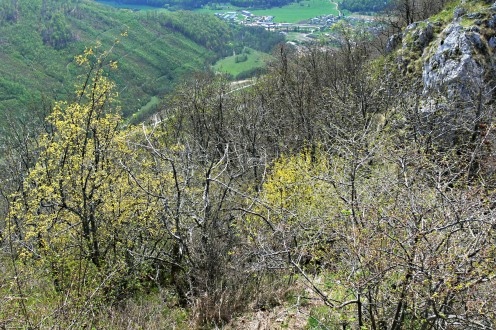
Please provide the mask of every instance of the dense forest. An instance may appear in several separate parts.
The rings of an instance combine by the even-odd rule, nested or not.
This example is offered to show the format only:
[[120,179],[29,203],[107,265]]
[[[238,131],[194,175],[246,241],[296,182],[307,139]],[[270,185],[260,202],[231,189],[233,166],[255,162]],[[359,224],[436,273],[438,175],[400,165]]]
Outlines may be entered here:
[[248,26],[238,25],[229,25],[207,14],[200,14],[189,11],[178,11],[173,13],[161,14],[156,14],[156,19],[161,25],[170,29],[181,33],[192,40],[215,52],[219,57],[231,55],[233,52],[240,53],[244,47],[249,47],[263,52],[270,53],[275,46],[285,41],[284,35],[268,31],[261,27]]
[[[494,7],[482,1],[462,1],[445,6],[427,1],[428,11],[418,1],[414,9],[398,6],[390,37],[371,40],[370,36],[343,27],[337,48],[277,46],[267,73],[241,88],[221,75],[203,72],[188,75],[165,101],[166,106],[154,116],[136,126],[123,122],[119,90],[113,78],[126,61],[112,56],[116,48],[86,46],[74,60],[81,73],[72,96],[47,108],[35,103],[28,118],[11,118],[1,130],[0,328],[142,329],[261,329],[265,321],[242,318],[247,312],[275,319],[265,328],[324,329],[494,329],[496,325],[496,248],[496,148],[494,49],[490,41],[496,38]],[[400,30],[413,19],[423,20]],[[177,24],[159,20],[159,24]]]
[[[113,49],[111,56],[113,60],[125,58],[119,70],[110,74],[120,91],[125,91],[120,98],[125,118],[129,117],[145,106],[153,97],[160,96],[172,91],[174,86],[185,74],[207,68],[218,59],[246,47],[267,52],[284,39],[281,35],[268,32],[261,28],[248,28],[241,26],[231,26],[211,15],[181,12],[177,13],[130,12],[100,5],[93,1],[34,0],[29,2],[19,1],[0,1],[0,40],[2,59],[0,63],[0,108],[3,112],[0,121],[6,115],[17,115],[43,100],[66,99],[71,93],[79,70],[73,57],[83,52],[85,45],[99,41],[102,48]],[[117,44],[113,43],[117,39],[121,41]]]
[[341,4],[341,8],[347,10],[351,12],[360,12],[364,13],[371,12],[380,12],[387,8],[390,1],[378,0],[343,0]]

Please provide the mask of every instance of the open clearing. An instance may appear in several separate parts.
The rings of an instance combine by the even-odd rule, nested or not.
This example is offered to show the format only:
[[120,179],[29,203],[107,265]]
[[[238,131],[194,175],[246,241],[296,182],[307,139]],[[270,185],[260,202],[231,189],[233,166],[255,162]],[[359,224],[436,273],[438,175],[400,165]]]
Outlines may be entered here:
[[247,53],[247,60],[245,61],[236,63],[236,56],[230,56],[222,59],[216,62],[213,67],[214,71],[220,72],[227,73],[231,75],[235,78],[241,74],[259,68],[265,67],[266,63],[270,58],[270,55],[251,49],[249,49],[249,53]]

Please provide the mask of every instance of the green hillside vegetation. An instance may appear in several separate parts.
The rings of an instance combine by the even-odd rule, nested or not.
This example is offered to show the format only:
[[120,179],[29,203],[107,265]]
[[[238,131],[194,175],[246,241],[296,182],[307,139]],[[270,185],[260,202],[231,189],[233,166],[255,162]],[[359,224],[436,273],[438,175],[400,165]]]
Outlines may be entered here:
[[137,10],[157,10],[161,7],[139,4],[128,4],[115,1],[108,0],[95,0],[100,3],[118,8],[128,9]]
[[[120,70],[110,74],[112,78],[116,82],[125,117],[137,112],[155,96],[159,96],[171,91],[180,77],[189,72],[203,70],[217,59],[247,45],[268,52],[273,46],[284,39],[280,36],[267,37],[267,32],[262,29],[246,29],[242,27],[231,27],[213,16],[188,12],[171,13],[158,11],[136,12],[117,9],[87,0],[72,1],[52,0],[35,0],[28,2],[5,2],[1,13],[5,18],[0,25],[0,43],[2,47],[0,54],[0,110],[18,113],[28,105],[38,103],[43,96],[49,100],[67,99],[71,95],[77,76],[81,73],[74,64],[74,56],[83,52],[86,47],[95,47],[98,43],[103,50],[113,48],[111,58],[119,63]],[[242,40],[234,37],[247,36]]]
[[[210,71],[188,74],[163,101],[164,105],[152,119],[133,126],[122,115],[124,89],[115,80],[125,68],[122,41],[112,46],[84,47],[67,68],[83,74],[64,100],[35,107],[28,117],[12,120],[0,128],[0,329],[256,329],[487,330],[496,328],[496,111],[492,38],[496,36],[496,19],[492,3],[461,1],[440,12],[443,0],[418,3],[428,6],[413,16],[423,21],[399,32],[402,40],[386,52],[385,42],[343,28],[334,48],[279,46],[263,76],[237,83]],[[39,26],[52,50],[62,45],[67,36],[58,16],[49,26]],[[410,23],[412,13],[400,8],[391,29]],[[0,14],[8,19],[6,27],[21,19],[15,9],[3,7]],[[160,17],[153,13],[145,15],[145,22],[163,32]],[[149,46],[138,51],[159,69]],[[480,74],[456,69],[468,59]],[[72,10],[75,3],[67,1],[66,13],[90,14]],[[157,107],[157,98],[150,98],[144,110]],[[30,87],[5,84],[14,93]],[[445,74],[462,73],[446,85]],[[247,62],[249,54],[238,52],[238,62]],[[431,89],[425,80],[426,69],[430,75]],[[73,40],[59,50],[75,47]]]
[[272,57],[268,54],[251,49],[247,48],[241,54],[229,56],[218,61],[213,65],[213,71],[227,73],[235,79],[243,79],[249,77],[254,74],[261,69],[265,67],[267,63]]
[[4,22],[0,27],[0,32],[2,45],[0,67],[0,110],[18,111],[29,103],[39,102],[42,94],[54,99],[67,99],[72,92],[76,76],[80,73],[74,64],[74,56],[82,52],[86,46],[94,46],[96,40],[107,50],[118,39],[119,43],[115,45],[112,57],[119,62],[121,69],[113,78],[119,87],[125,115],[132,113],[148,102],[151,97],[171,90],[174,82],[186,72],[202,69],[206,60],[214,56],[214,52],[188,38],[183,34],[161,25],[152,17],[99,5],[91,1],[81,1],[72,3],[53,1],[49,2],[43,10],[41,1],[21,1],[17,3],[18,20]]
[[378,0],[343,0],[341,4],[341,8],[345,10],[352,12],[360,12],[364,13],[373,12],[379,12],[385,10],[388,6],[390,1]]

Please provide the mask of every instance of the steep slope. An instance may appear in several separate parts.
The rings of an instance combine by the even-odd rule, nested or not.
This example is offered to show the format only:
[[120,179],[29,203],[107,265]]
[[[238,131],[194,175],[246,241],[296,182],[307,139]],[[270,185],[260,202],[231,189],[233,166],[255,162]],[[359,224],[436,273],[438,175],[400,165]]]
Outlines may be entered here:
[[[314,48],[304,52],[283,46],[265,76],[237,88],[222,76],[197,75],[178,89],[156,121],[123,128],[115,107],[112,83],[98,70],[94,70],[80,100],[55,107],[47,120],[51,128],[40,140],[30,139],[33,134],[18,134],[1,145],[6,156],[0,164],[1,197],[0,225],[0,328],[42,328],[153,329],[200,329],[220,327],[241,312],[249,311],[258,318],[245,317],[233,324],[233,328],[384,329],[496,329],[495,271],[496,208],[495,115],[492,88],[494,30],[493,9],[481,2],[460,3],[428,20],[411,25],[395,38],[398,47],[385,60],[366,42],[344,39],[341,49]],[[63,49],[75,44],[55,17],[50,28],[40,27],[41,36],[50,47]],[[93,63],[98,60],[88,49],[78,62]],[[117,53],[124,70],[127,56]],[[16,12],[7,15],[9,22],[18,20]],[[276,319],[270,323],[260,317],[265,314]],[[122,52],[123,40],[114,50]]]
[[[87,0],[77,1],[60,1],[32,0],[34,1],[12,1],[14,7],[4,4],[0,8],[0,110],[17,113],[31,103],[37,103],[43,95],[50,99],[67,99],[73,89],[76,75],[83,73],[74,63],[74,57],[83,52],[85,48],[101,44],[99,51],[105,51],[113,47],[112,57],[119,62],[120,69],[112,77],[117,83],[125,115],[130,115],[148,102],[152,96],[158,95],[170,89],[173,83],[187,71],[202,69],[206,60],[214,56],[213,52],[182,34],[160,24],[157,17],[148,13],[137,13],[125,10],[117,10]],[[219,29],[226,28],[219,24]]]

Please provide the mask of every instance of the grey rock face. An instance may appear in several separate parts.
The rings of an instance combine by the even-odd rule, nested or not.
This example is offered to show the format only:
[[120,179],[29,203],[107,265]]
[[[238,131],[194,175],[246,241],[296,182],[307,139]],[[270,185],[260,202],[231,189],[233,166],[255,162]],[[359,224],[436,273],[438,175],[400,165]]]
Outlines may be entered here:
[[455,7],[454,14],[454,19],[458,19],[459,18],[465,14],[466,14],[466,10],[465,9],[461,7],[457,7],[456,9]]
[[[484,77],[486,71],[485,65],[476,54],[486,47],[479,33],[465,30],[459,23],[454,23],[446,27],[442,34],[446,37],[438,43],[439,44],[428,61],[424,63],[422,76],[424,88],[423,93],[428,97],[435,95],[442,95],[448,100],[453,101],[470,102],[485,88]],[[424,111],[431,111],[436,109],[431,109],[425,108]]]
[[433,38],[434,34],[434,29],[431,23],[428,23],[426,27],[424,28],[419,30],[418,37],[418,44],[423,48],[428,45]]
[[488,42],[489,47],[494,48],[492,49],[496,48],[496,36],[495,38],[494,36],[490,38]]
[[386,52],[389,53],[390,53],[395,50],[402,40],[402,34],[394,34],[388,38],[388,41],[386,45]]
[[490,19],[487,22],[487,27],[492,28],[496,28],[496,15],[492,15]]
[[482,41],[481,36],[478,31],[473,31],[475,32],[469,32],[467,33],[467,37],[471,43],[476,49],[483,52],[486,46],[484,42]]
[[432,40],[434,36],[434,26],[429,22],[423,26],[418,22],[413,23],[406,27],[403,35],[411,34],[411,41],[407,41],[403,38],[404,42],[402,43],[404,48],[408,47],[412,47],[419,49],[424,49]]
[[467,18],[472,19],[479,19],[483,17],[483,14],[481,13],[469,13],[471,14],[467,14]]

